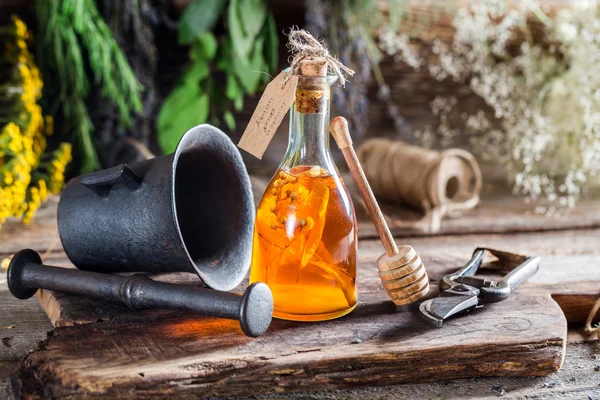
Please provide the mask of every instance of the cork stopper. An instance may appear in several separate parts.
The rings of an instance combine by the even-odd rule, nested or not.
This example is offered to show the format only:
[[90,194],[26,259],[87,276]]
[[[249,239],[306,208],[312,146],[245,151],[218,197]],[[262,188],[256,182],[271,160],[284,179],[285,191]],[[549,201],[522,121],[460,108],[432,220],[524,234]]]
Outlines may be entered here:
[[[321,86],[312,86],[308,85],[303,87],[300,81],[296,91],[295,106],[297,111],[306,114],[314,114],[325,113],[327,109],[327,104],[329,96],[329,88],[324,88]],[[301,60],[299,69],[300,75],[310,77],[326,77],[328,70],[328,59],[319,57]]]
[[327,59],[321,57],[319,58],[307,59],[300,62],[300,74],[306,76],[327,76],[328,66]]

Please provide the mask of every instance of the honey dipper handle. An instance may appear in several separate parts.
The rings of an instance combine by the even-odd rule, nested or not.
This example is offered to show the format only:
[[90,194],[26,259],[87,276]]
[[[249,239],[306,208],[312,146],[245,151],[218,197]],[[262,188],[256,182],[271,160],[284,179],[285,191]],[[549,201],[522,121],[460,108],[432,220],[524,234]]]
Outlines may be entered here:
[[380,238],[385,248],[388,255],[392,256],[398,253],[398,249],[380,208],[371,189],[355,152],[352,146],[352,140],[348,128],[348,124],[345,118],[339,116],[333,118],[330,123],[330,130],[348,165],[352,175],[362,196]]

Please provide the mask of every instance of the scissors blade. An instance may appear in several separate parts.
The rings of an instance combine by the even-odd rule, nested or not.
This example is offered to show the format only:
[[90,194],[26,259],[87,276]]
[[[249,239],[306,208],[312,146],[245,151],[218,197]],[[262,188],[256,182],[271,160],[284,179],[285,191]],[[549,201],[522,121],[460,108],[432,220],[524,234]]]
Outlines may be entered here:
[[419,308],[422,316],[428,322],[436,326],[442,326],[444,320],[454,315],[475,309],[477,306],[479,301],[476,296],[446,296],[427,300],[422,303]]

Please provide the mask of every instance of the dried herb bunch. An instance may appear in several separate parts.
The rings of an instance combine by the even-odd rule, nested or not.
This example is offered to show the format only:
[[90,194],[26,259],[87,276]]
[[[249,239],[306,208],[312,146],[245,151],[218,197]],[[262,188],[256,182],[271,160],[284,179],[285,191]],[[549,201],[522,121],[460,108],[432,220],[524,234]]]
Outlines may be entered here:
[[29,48],[31,35],[26,26],[18,17],[13,16],[10,24],[0,28],[0,48],[2,52],[0,59],[0,142],[0,227],[8,217],[21,218],[24,223],[29,223],[42,203],[47,199],[49,193],[58,193],[62,188],[64,181],[64,171],[71,158],[71,146],[67,143],[63,143],[54,151],[46,153],[46,137],[53,132],[53,120],[51,116],[44,116],[39,101],[42,93],[43,83],[38,69]]
[[[456,32],[451,46],[445,46],[438,39],[432,44],[438,60],[426,62],[407,43],[406,35],[388,35],[381,37],[381,47],[411,66],[424,65],[437,80],[451,79],[468,84],[473,93],[481,97],[493,112],[491,116],[483,110],[462,116],[465,129],[474,150],[482,159],[504,165],[514,193],[524,195],[528,201],[536,201],[538,212],[551,215],[574,207],[580,195],[600,169],[600,74],[596,67],[600,61],[600,39],[599,9],[596,5],[560,11],[553,20],[542,12],[537,2],[527,2],[516,8],[509,8],[506,1],[490,0],[475,3],[458,11],[453,22]],[[431,108],[441,121],[437,133],[446,145],[451,145],[460,130],[450,124],[447,115],[457,102],[452,98],[435,98]],[[431,132],[423,137],[431,139]]]
[[124,0],[116,2],[111,0],[97,0],[97,5],[100,12],[110,29],[115,40],[123,51],[132,70],[145,90],[141,93],[142,109],[133,115],[133,124],[126,126],[120,123],[119,109],[116,104],[102,94],[102,87],[94,87],[92,91],[90,113],[93,122],[96,127],[99,146],[99,155],[104,164],[110,165],[115,162],[114,157],[115,142],[124,137],[132,137],[148,147],[156,132],[155,122],[161,100],[157,83],[158,50],[155,41],[155,31],[162,29],[168,32],[169,28],[176,29],[176,25],[171,22],[168,15],[172,3],[167,0]]
[[[93,0],[57,0],[53,1],[39,0],[36,3],[36,13],[40,40],[37,44],[40,67],[44,76],[53,76],[44,89],[44,100],[62,132],[71,136],[77,143],[82,155],[82,171],[87,172],[98,168],[99,163],[93,136],[94,126],[91,120],[87,103],[91,85],[102,87],[102,95],[115,104],[118,110],[119,122],[124,126],[132,126],[132,115],[142,109],[140,94],[142,88],[126,59],[99,12]],[[87,70],[91,71],[92,79],[88,77]]]
[[[190,62],[177,85],[166,98],[158,117],[158,138],[159,144],[165,153],[173,151],[178,141],[186,130],[200,123],[209,122],[215,125],[225,124],[230,131],[235,129],[233,110],[238,111],[242,109],[245,96],[255,94],[262,85],[271,79],[269,73],[274,72],[277,66],[277,52],[278,44],[277,31],[273,17],[265,1],[261,0],[196,0],[188,6],[179,23],[179,45],[191,45],[189,54]],[[224,33],[218,34],[213,32],[219,21],[223,21]]]

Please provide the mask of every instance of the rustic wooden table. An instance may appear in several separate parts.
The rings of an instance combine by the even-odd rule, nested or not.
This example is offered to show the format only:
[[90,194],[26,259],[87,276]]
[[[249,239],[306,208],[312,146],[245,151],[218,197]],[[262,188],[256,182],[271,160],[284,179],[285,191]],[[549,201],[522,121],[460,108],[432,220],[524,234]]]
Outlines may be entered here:
[[[600,207],[592,203],[584,203],[568,218],[557,220],[544,220],[539,217],[525,214],[521,202],[506,200],[484,201],[480,207],[462,218],[445,221],[443,231],[438,236],[427,236],[396,227],[395,234],[400,235],[408,233],[411,237],[404,237],[398,242],[411,243],[422,255],[434,251],[438,254],[457,254],[468,255],[473,249],[473,243],[484,243],[524,253],[551,256],[587,256],[600,269],[600,251],[598,247],[600,236]],[[560,371],[544,377],[494,377],[446,380],[437,382],[384,386],[366,386],[358,388],[286,394],[285,398],[341,399],[369,398],[374,399],[404,398],[409,399],[434,398],[490,398],[500,396],[509,398],[562,399],[600,399],[600,341],[585,339],[580,325],[569,326],[565,360]],[[51,334],[53,329],[46,315],[35,298],[24,301],[15,299],[9,294],[3,276],[0,280],[0,366],[0,399],[13,399],[9,379],[19,366],[19,362]],[[55,222],[55,199],[40,214],[35,224],[24,227],[14,223],[8,223],[0,231],[0,259],[21,248],[30,247],[42,252],[48,250],[55,258],[62,253],[57,237]],[[381,246],[373,237],[374,230],[366,222],[361,224],[362,237],[359,251],[378,253]],[[282,398],[282,394],[265,394],[251,398]]]

